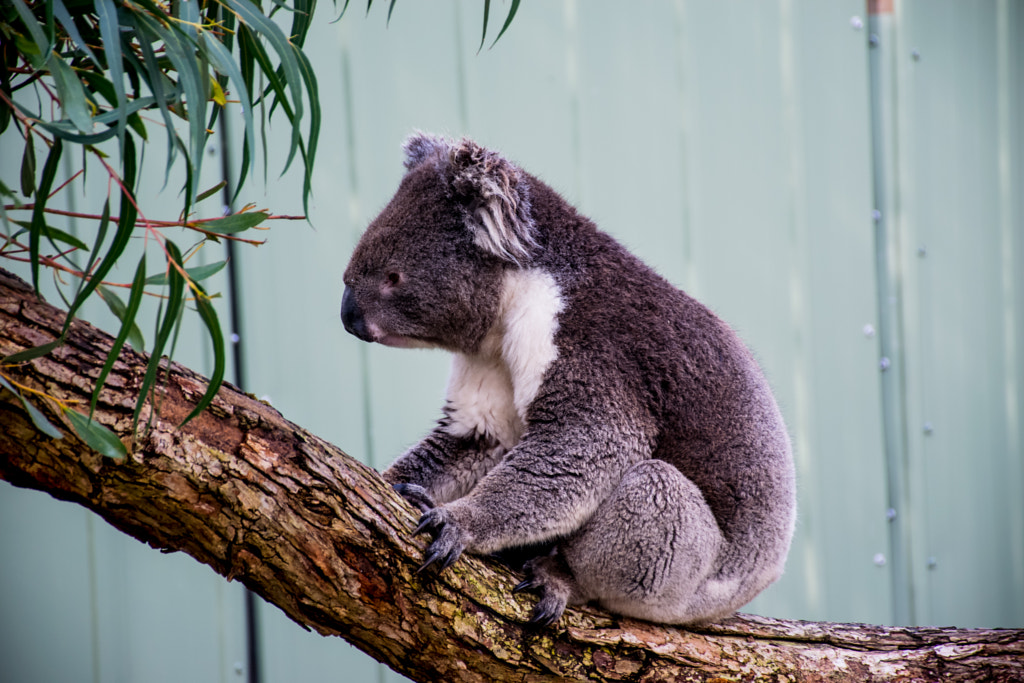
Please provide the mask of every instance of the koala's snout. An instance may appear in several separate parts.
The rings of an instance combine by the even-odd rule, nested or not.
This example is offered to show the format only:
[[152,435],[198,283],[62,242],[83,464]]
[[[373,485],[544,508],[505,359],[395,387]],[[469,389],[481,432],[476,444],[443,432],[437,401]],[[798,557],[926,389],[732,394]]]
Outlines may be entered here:
[[341,309],[341,318],[346,331],[364,341],[372,342],[374,340],[367,325],[362,311],[357,304],[350,288],[346,287],[343,294]]

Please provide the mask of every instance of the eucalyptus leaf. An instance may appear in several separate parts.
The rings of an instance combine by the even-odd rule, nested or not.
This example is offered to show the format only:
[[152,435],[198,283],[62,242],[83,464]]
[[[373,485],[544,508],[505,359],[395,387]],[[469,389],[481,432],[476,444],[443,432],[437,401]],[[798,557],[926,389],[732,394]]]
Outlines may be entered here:
[[[0,201],[0,225],[2,225],[4,235],[9,237],[9,230],[11,221],[7,214],[2,201]],[[2,251],[3,246],[0,246],[0,251]]]
[[[244,57],[243,65],[247,86],[252,91],[251,79],[254,72],[253,65],[258,65],[262,76],[270,83],[259,99],[261,113],[265,107],[265,97],[271,89],[276,96],[275,103],[280,103],[283,111],[293,126],[292,145],[289,152],[289,162],[295,150],[296,139],[293,132],[298,123],[288,102],[283,84],[272,64],[266,51],[261,44],[257,35],[246,26],[242,24],[238,34]],[[266,141],[265,118],[261,115],[261,135],[264,171],[264,180],[266,183],[267,154]],[[243,151],[243,167],[247,166],[246,162],[248,158],[248,146]],[[245,62],[253,62],[246,67]]]
[[92,449],[107,457],[114,459],[124,459],[127,455],[127,450],[116,434],[103,425],[70,408],[65,408],[63,412],[80,438]]
[[29,239],[30,265],[33,287],[38,293],[39,289],[38,277],[40,263],[39,256],[39,245],[45,230],[45,207],[58,167],[63,148],[62,140],[58,139],[53,143],[44,166],[40,183],[36,191],[36,196],[32,215]]
[[[291,94],[291,103],[294,114],[292,121],[292,141],[285,169],[289,167],[301,137],[300,121],[304,112],[300,70],[294,48],[278,25],[260,12],[258,7],[248,0],[223,0],[227,5],[237,13],[241,21],[257,31],[266,38],[277,53],[284,76],[284,82],[288,87]],[[278,97],[283,97],[283,93],[279,92]],[[264,72],[269,70],[264,66]]]
[[47,37],[32,12],[23,0],[10,0],[25,26],[35,46],[35,50],[32,51],[30,63],[34,69],[41,69],[47,60],[52,48],[51,41]]
[[312,193],[312,178],[321,125],[321,113],[319,103],[319,91],[314,69],[305,54],[301,50],[296,50],[302,76],[307,89],[310,94],[310,124],[307,139],[306,147],[303,151],[303,157],[305,169],[303,191],[303,208],[305,215],[309,215],[308,201]]
[[120,25],[117,8],[112,0],[93,0],[98,20],[111,81],[115,91],[117,105],[115,109],[117,116],[117,123],[116,132],[122,144],[122,155],[126,154],[123,148],[127,123],[127,98],[124,90],[123,79],[124,74],[120,41]]
[[133,427],[137,428],[138,422],[144,403],[154,386],[162,355],[167,343],[175,329],[180,310],[184,302],[185,281],[178,269],[183,265],[180,251],[172,241],[166,240],[165,245],[168,261],[169,283],[169,291],[162,317],[158,325],[149,362],[139,392],[140,398],[136,405],[133,415]]
[[[309,29],[312,24],[312,20],[316,4],[316,0],[294,0],[294,5],[293,20],[290,32],[290,39],[293,45],[300,48],[304,46]],[[316,101],[311,96],[311,102]]]
[[35,191],[35,184],[36,162],[34,146],[34,136],[31,134],[27,134],[25,140],[26,140],[22,158],[20,178],[22,195],[27,198],[32,196]]
[[[211,264],[189,268],[186,269],[189,280],[194,283],[207,279],[224,268],[228,261],[224,260]],[[148,277],[144,283],[148,286],[160,286],[167,285],[169,281],[168,275],[164,273]]]
[[83,133],[90,133],[93,128],[93,122],[81,82],[72,69],[60,56],[52,52],[46,64],[54,79],[62,111],[69,120]]
[[[135,310],[129,311],[128,307],[119,296],[111,288],[101,285],[97,288],[102,299],[109,309],[122,324],[122,328],[127,326],[126,339],[136,350],[143,351],[145,347],[143,335],[134,320]],[[134,284],[130,294],[135,295]],[[144,266],[144,259],[139,265]],[[141,300],[142,293],[137,298]],[[142,272],[146,272],[143,267]],[[115,342],[115,347],[119,346]]]
[[[14,106],[26,116],[35,120],[37,125],[61,139],[72,143],[88,145],[96,145],[114,136],[117,132],[117,128],[111,128],[105,131],[91,134],[81,134],[75,126],[66,121],[47,121],[41,120],[38,114],[32,112],[18,102],[14,102]],[[139,110],[149,107],[154,101],[151,96],[133,100],[124,108],[119,108],[93,117],[93,123],[114,124],[122,114],[130,115]]]
[[15,34],[14,39],[15,46],[20,53],[30,56],[29,63],[31,64],[37,60],[37,57],[41,55],[40,49],[34,41],[20,34]]
[[[144,347],[142,336],[134,322],[145,288],[146,258],[144,252],[137,266],[131,289],[128,305],[124,307],[120,314],[114,312],[121,321],[121,327],[109,352],[96,383],[93,393],[90,406],[90,419],[94,413],[100,392],[108,375],[121,352],[124,343],[128,338],[140,353]],[[112,300],[120,301],[116,295],[107,300],[109,305]],[[138,334],[138,340],[130,340],[133,334]],[[140,405],[144,397],[139,398]]]
[[491,46],[492,48],[505,33],[510,26],[519,8],[520,0],[511,0],[510,9],[505,22],[497,37],[495,39]]
[[181,98],[181,89],[180,85],[172,83],[161,67],[141,23],[133,15],[133,23],[140,38],[139,43],[143,57],[143,63],[147,76],[146,81],[150,88],[162,117],[167,138],[167,159],[164,183],[169,179],[171,169],[177,157],[179,139],[170,116],[170,105]]
[[214,195],[223,189],[227,184],[227,180],[223,180],[198,195],[196,199],[197,203],[206,199]]
[[[93,246],[83,272],[91,272],[98,260],[110,223],[110,200],[108,196],[104,202]],[[80,280],[79,289],[79,293],[76,293],[76,297],[87,284],[85,280]]]
[[[89,279],[78,293],[68,312],[62,332],[62,338],[66,334],[73,316],[93,291],[99,286],[123,253],[134,228],[137,215],[134,199],[129,188],[134,186],[137,172],[134,142],[130,135],[125,140],[124,168],[122,174],[123,187],[117,229],[112,243]],[[109,204],[104,207],[104,219],[109,220]]]
[[487,28],[489,19],[490,5],[490,0],[484,0],[483,7],[483,15],[481,39],[477,52],[479,53],[482,49],[485,43]]
[[199,226],[202,230],[219,234],[235,234],[257,226],[264,222],[268,217],[268,213],[264,211],[253,211],[249,212],[239,213],[219,219],[201,223]]
[[54,14],[77,48],[85,53],[91,60],[95,66],[102,68],[102,64],[90,47],[82,37],[73,19],[67,9],[62,0],[51,0],[53,8]]
[[197,310],[209,333],[213,345],[214,357],[214,368],[209,380],[207,391],[182,423],[187,423],[209,406],[222,384],[226,368],[226,355],[223,334],[221,330],[218,317],[209,297],[200,285],[195,285]]
[[21,392],[4,377],[0,375],[0,386],[2,386],[18,397],[29,416],[34,426],[40,431],[54,439],[61,439],[63,435],[42,413],[39,409],[34,406]]
[[1,359],[0,364],[9,365],[20,363],[40,357],[47,354],[59,346],[63,343],[61,338],[53,341],[15,353]]
[[[204,51],[216,70],[228,77],[229,81],[237,92],[240,104],[244,129],[245,145],[250,155],[255,155],[255,130],[250,95],[242,72],[227,48],[214,37],[204,32],[200,37],[199,42],[200,49]],[[236,187],[240,187],[244,184],[246,173],[246,166],[242,167]]]
[[178,74],[180,84],[184,91],[187,104],[187,117],[190,128],[185,201],[184,214],[188,214],[197,194],[194,179],[199,177],[203,161],[203,153],[207,137],[205,125],[206,117],[206,103],[204,77],[201,73],[195,55],[197,46],[188,36],[173,25],[165,27],[142,12],[135,16],[140,23],[163,40],[165,51]]
[[[60,241],[78,249],[88,250],[89,246],[76,237],[66,232],[46,224],[42,225],[43,235],[52,241]],[[26,221],[16,220],[10,222],[21,226],[27,230],[31,230],[31,223]]]
[[175,11],[178,18],[182,20],[181,29],[190,39],[195,40],[197,36],[197,30],[195,25],[199,23],[199,8],[196,0],[178,0],[170,6]]

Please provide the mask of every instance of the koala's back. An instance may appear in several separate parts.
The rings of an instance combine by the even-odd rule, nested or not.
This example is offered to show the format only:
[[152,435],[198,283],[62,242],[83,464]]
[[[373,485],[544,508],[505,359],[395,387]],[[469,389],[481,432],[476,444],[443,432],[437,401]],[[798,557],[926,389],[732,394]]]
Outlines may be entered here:
[[546,250],[566,301],[555,342],[565,350],[559,359],[577,368],[562,370],[583,377],[614,377],[620,399],[643,413],[635,417],[652,431],[652,456],[675,466],[701,490],[731,548],[720,560],[730,571],[741,573],[765,562],[765,554],[776,556],[769,572],[781,572],[795,520],[795,478],[788,435],[780,412],[759,366],[732,329],[702,304],[675,287],[610,237],[563,203],[553,191],[541,189],[540,206],[551,206],[556,217],[538,223],[548,226]]

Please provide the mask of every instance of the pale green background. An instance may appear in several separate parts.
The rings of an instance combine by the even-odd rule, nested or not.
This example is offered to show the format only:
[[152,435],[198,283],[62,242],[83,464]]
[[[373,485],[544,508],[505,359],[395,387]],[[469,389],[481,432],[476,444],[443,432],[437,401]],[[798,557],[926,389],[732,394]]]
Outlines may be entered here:
[[[481,5],[473,2],[398,2],[388,29],[384,1],[365,18],[358,0],[337,24],[330,3],[322,4],[306,49],[318,73],[325,119],[309,224],[277,224],[263,247],[240,254],[248,390],[270,399],[286,416],[381,469],[437,419],[448,366],[444,353],[372,348],[345,334],[338,318],[344,265],[360,231],[392,194],[402,173],[401,142],[414,129],[474,137],[524,164],[678,285],[703,300],[734,326],[760,359],[787,418],[799,469],[800,516],[787,574],[746,610],[784,618],[971,626],[1024,626],[1024,457],[1021,444],[1024,376],[1024,6],[1019,2],[896,2],[896,14],[870,26],[863,2],[580,2],[528,1],[499,45],[478,53]],[[242,591],[183,555],[164,556],[121,534],[82,509],[0,484],[0,679],[7,681],[244,681]],[[265,682],[399,680],[343,642],[303,632],[271,606],[259,614]],[[282,155],[244,197],[282,213],[301,213],[301,180],[295,172],[278,179]],[[209,351],[193,327],[177,358],[209,371]],[[18,177],[18,140],[0,137],[2,177]],[[884,321],[894,346],[888,371],[880,371]],[[273,122],[271,153],[288,143],[283,120]],[[147,151],[156,194],[164,164]],[[152,206],[175,206],[174,180]],[[217,148],[203,169],[211,185],[217,174]],[[492,9],[493,36],[508,4],[497,1]],[[109,324],[100,304],[91,317]],[[881,60],[872,76],[871,51]]]

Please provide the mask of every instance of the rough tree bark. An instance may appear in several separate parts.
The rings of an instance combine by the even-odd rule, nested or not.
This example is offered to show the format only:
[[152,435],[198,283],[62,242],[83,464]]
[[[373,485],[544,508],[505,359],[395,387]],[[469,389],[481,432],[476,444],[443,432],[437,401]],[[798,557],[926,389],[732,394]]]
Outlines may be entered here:
[[[369,468],[283,418],[271,407],[225,385],[211,408],[180,430],[177,425],[204,392],[206,380],[185,368],[171,365],[150,430],[132,444],[131,417],[146,357],[126,349],[106,384],[95,416],[131,445],[131,455],[123,462],[102,457],[80,442],[65,424],[65,438],[55,441],[38,432],[13,394],[0,389],[0,478],[84,505],[130,535],[159,548],[184,551],[230,579],[239,580],[301,624],[325,635],[338,635],[403,674],[420,681],[873,681],[1024,681],[1024,630],[972,630],[887,627],[784,621],[742,615],[703,629],[680,629],[615,617],[594,609],[571,610],[551,629],[528,628],[532,598],[510,596],[518,578],[499,564],[467,556],[437,578],[416,575],[425,541],[409,537],[418,516]],[[85,405],[112,339],[86,323],[74,322],[67,344],[43,358],[2,371],[20,384]],[[0,269],[0,357],[55,339],[63,320],[62,312],[39,300],[21,281]],[[56,425],[60,412],[36,400]]]

